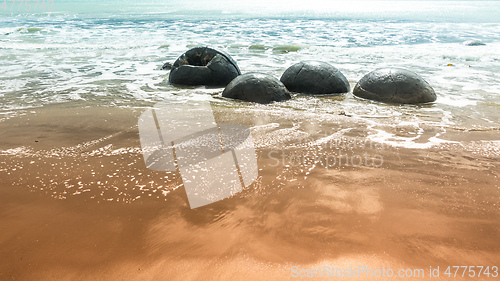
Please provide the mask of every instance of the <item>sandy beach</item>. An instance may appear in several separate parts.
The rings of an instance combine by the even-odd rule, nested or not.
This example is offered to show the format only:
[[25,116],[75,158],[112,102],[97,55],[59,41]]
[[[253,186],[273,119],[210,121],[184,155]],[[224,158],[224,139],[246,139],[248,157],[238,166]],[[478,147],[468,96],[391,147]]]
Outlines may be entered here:
[[[340,127],[360,125],[356,118],[338,114],[311,124],[311,115],[273,113],[262,106],[247,114],[235,113],[222,106],[213,106],[217,121],[241,123],[252,127],[258,159],[259,177],[255,183],[234,196],[198,209],[190,209],[179,174],[174,172],[155,172],[146,168],[140,149],[137,120],[144,108],[89,106],[77,102],[73,104],[56,105],[18,112],[0,122],[0,226],[0,280],[294,280],[292,267],[301,269],[331,267],[344,268],[363,266],[374,269],[424,269],[427,279],[430,268],[440,267],[440,276],[431,280],[463,280],[444,276],[445,267],[463,265],[500,266],[500,198],[498,145],[485,150],[485,142],[474,142],[478,134],[495,136],[498,132],[459,132],[470,146],[447,144],[428,149],[414,149],[375,145],[358,145],[365,138],[363,126],[332,146],[326,146],[324,132],[338,131]],[[277,151],[286,155],[293,152],[306,158],[330,155],[381,155],[384,163],[378,167],[363,165],[336,165],[326,168],[321,163],[302,160],[301,166],[284,162],[277,165],[272,153]],[[414,280],[396,276],[393,280]]]

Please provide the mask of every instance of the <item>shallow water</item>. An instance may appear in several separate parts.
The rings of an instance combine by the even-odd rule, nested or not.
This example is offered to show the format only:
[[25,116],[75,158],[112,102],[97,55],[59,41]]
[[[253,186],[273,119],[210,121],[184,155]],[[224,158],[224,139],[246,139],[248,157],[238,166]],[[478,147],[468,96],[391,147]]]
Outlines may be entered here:
[[[190,209],[180,175],[176,172],[158,172],[147,169],[140,150],[137,121],[142,109],[99,107],[86,107],[82,103],[49,106],[31,111],[0,123],[3,134],[0,161],[1,223],[8,227],[0,236],[2,259],[0,276],[24,280],[84,279],[237,280],[289,280],[291,266],[306,268],[365,266],[373,268],[423,268],[461,264],[495,265],[500,262],[498,252],[500,190],[498,169],[500,150],[494,142],[473,140],[480,132],[469,132],[461,144],[442,144],[424,149],[410,149],[367,140],[363,120],[343,115],[330,114],[329,118],[320,118],[315,114],[297,114],[295,109],[271,110],[266,106],[214,107],[215,118],[219,123],[234,122],[251,126],[257,154],[259,176],[256,182],[234,196],[198,209]],[[331,156],[341,157],[336,163],[331,162]]]

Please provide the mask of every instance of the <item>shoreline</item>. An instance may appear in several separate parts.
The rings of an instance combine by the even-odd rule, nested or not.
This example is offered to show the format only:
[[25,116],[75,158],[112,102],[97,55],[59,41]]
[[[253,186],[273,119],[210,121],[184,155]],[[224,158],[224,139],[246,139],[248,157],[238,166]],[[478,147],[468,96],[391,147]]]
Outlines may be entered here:
[[[259,170],[259,179],[239,194],[204,207],[191,210],[179,174],[147,170],[142,159],[136,120],[143,110],[138,108],[96,107],[80,108],[78,103],[73,106],[63,105],[36,109],[32,112],[0,122],[0,127],[4,134],[1,141],[0,168],[0,223],[7,230],[0,235],[0,278],[21,280],[90,279],[117,279],[221,280],[289,280],[292,266],[302,268],[321,267],[326,265],[398,268],[423,268],[471,264],[494,266],[500,264],[499,220],[500,210],[499,163],[498,152],[484,147],[473,148],[474,138],[471,134],[471,147],[442,145],[428,149],[414,149],[386,146],[349,146],[349,142],[361,141],[366,134],[362,128],[343,136],[347,142],[345,147],[325,147],[323,142],[331,140],[316,132],[333,131],[358,124],[356,120],[340,115],[311,124],[313,117],[265,112],[265,108],[258,108],[261,114],[250,120],[246,116],[256,114],[243,108],[228,112],[218,105],[215,118],[219,122],[236,121],[253,127]],[[340,165],[332,169],[316,166],[273,165],[277,161],[268,155],[273,151],[308,155],[306,159],[335,155],[342,151],[349,155],[383,155],[383,165],[378,167]]]

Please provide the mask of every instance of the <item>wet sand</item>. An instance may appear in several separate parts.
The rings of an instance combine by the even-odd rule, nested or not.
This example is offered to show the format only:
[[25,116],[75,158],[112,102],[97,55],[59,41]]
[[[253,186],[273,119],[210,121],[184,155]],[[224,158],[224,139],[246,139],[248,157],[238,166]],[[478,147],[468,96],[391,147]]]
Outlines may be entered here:
[[[443,273],[446,266],[463,265],[500,266],[500,220],[499,147],[493,143],[486,145],[475,140],[493,138],[499,132],[450,132],[463,135],[463,145],[450,144],[423,150],[373,145],[359,146],[366,134],[362,126],[346,135],[334,146],[323,146],[335,138],[322,134],[361,124],[352,117],[334,113],[329,120],[315,120],[314,116],[295,114],[271,114],[263,107],[252,113],[230,113],[222,106],[216,110],[216,119],[221,122],[237,121],[252,126],[258,159],[259,179],[238,195],[191,211],[178,173],[157,172],[146,169],[141,155],[137,124],[142,108],[90,107],[76,103],[72,105],[52,106],[20,112],[0,124],[0,280],[293,280],[290,268],[357,267],[404,269],[424,269],[427,277],[429,266],[442,268],[440,276],[431,280],[449,280]],[[323,163],[310,161],[339,153],[350,155],[382,155],[383,163],[380,167],[336,165],[326,168]],[[302,156],[300,166],[286,161],[277,165],[273,152]],[[480,280],[494,280],[489,278],[462,278]],[[413,280],[409,278],[390,278],[394,280]],[[344,278],[367,280],[380,278]]]

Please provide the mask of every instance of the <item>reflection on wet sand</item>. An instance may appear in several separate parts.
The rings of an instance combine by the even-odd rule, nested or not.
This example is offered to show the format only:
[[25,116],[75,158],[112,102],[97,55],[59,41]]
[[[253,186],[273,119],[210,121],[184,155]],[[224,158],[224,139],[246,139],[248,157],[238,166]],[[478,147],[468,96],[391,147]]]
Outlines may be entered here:
[[[363,141],[367,132],[352,118],[336,114],[329,120],[310,122],[312,117],[265,115],[250,120],[240,115],[240,121],[252,126],[257,149],[259,178],[253,185],[232,197],[198,209],[190,209],[181,179],[175,172],[154,172],[145,167],[139,147],[137,120],[143,109],[97,108],[41,109],[0,122],[1,131],[0,178],[0,280],[28,280],[95,279],[118,280],[292,280],[290,267],[310,268],[364,266],[375,268],[424,268],[454,265],[500,265],[500,199],[498,146],[493,142],[480,143],[465,139],[474,134],[464,135],[463,145],[448,144],[424,149],[396,148],[389,146],[351,145]],[[340,151],[347,155],[383,155],[383,165],[376,167],[364,165],[325,165],[318,156],[338,155]],[[305,156],[297,165],[286,162],[277,166],[271,152]],[[355,125],[357,130],[342,135],[345,145],[324,146],[333,133]],[[234,120],[234,116],[222,111],[217,121]],[[442,273],[436,280],[448,280]]]

